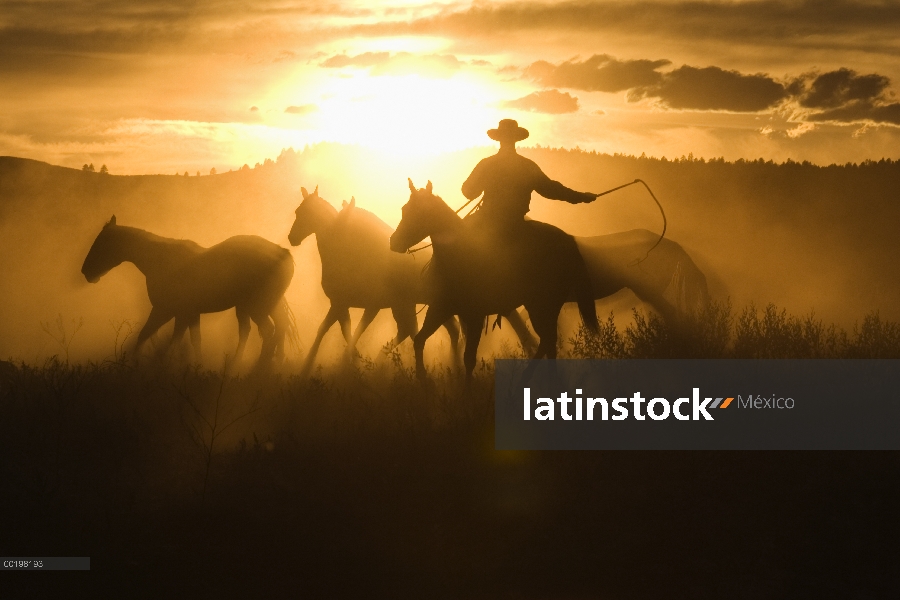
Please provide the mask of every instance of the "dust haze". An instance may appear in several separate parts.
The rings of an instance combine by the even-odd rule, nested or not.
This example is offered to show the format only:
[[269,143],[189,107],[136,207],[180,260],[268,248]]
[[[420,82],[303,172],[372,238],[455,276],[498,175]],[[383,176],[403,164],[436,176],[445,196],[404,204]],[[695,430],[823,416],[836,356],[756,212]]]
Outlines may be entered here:
[[[289,151],[255,166],[218,174],[120,176],[81,171],[13,157],[0,157],[0,357],[38,363],[50,356],[67,354],[70,360],[102,360],[122,351],[116,341],[133,329],[131,342],[150,311],[143,275],[126,262],[92,285],[80,274],[81,262],[104,223],[115,213],[118,222],[167,237],[190,239],[206,247],[238,234],[255,234],[285,247],[302,186],[314,188],[337,208],[351,198],[395,228],[408,195],[407,176],[422,187],[430,179],[436,192],[455,208],[465,202],[459,187],[478,160],[496,151],[488,147],[429,157],[391,160],[359,147],[325,144]],[[735,308],[773,303],[799,316],[814,312],[817,318],[851,329],[867,312],[878,311],[886,319],[900,319],[900,268],[894,259],[900,247],[895,231],[900,214],[900,164],[887,161],[825,166],[787,162],[700,160],[691,156],[672,159],[618,156],[537,147],[520,149],[522,154],[536,161],[549,176],[573,188],[598,193],[638,178],[648,183],[664,206],[668,220],[667,237],[681,244],[705,274],[714,300],[729,299]],[[653,201],[641,186],[633,186],[586,205],[568,205],[533,196],[530,217],[557,225],[573,235],[592,236],[639,228],[661,231],[662,219]],[[313,236],[291,250],[297,267],[286,297],[296,317],[302,346],[308,347],[329,305],[320,285],[321,267]],[[201,317],[205,364],[216,368],[237,343],[237,327],[233,310]],[[388,310],[382,312],[360,341],[359,352],[373,358],[397,330]],[[629,292],[621,292],[597,305],[601,318],[613,310],[627,320],[633,306],[648,310]],[[344,346],[337,327],[325,337],[319,363],[331,361]],[[489,335],[480,353],[489,356],[504,342],[515,343],[506,327]],[[247,357],[259,352],[259,339],[253,330]],[[439,333],[429,344],[447,347],[446,334]],[[171,323],[155,338],[160,342],[171,334]],[[350,311],[355,324],[362,311]]]

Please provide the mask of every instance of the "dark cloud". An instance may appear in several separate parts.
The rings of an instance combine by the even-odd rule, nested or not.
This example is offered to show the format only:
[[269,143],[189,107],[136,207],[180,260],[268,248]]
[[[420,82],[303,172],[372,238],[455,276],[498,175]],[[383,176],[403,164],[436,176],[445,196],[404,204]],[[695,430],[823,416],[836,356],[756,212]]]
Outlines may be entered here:
[[309,29],[311,20],[317,18],[343,17],[349,19],[371,15],[371,9],[348,8],[335,2],[312,2],[304,0],[259,0],[249,4],[235,0],[205,0],[201,2],[179,2],[171,0],[143,0],[139,2],[116,2],[112,0],[45,0],[38,2],[15,0],[0,0],[0,58],[38,53],[100,53],[133,54],[153,51],[172,52],[189,48],[214,49],[234,53],[236,40],[266,40],[275,43],[291,42],[296,46],[308,46],[308,36],[298,36],[296,32]]
[[764,74],[745,75],[735,71],[724,70],[714,66],[702,68],[683,66],[664,74],[655,85],[636,87],[629,92],[629,100],[637,100],[643,98],[658,98],[663,105],[677,109],[704,110],[721,110],[739,112],[756,112],[773,108],[788,97],[788,93],[784,85]]
[[554,89],[535,92],[524,97],[501,103],[502,107],[526,111],[553,114],[559,114],[576,112],[579,108],[578,99],[567,93]]
[[800,106],[807,108],[824,109],[832,109],[856,102],[871,102],[882,99],[890,83],[887,77],[876,74],[858,76],[853,70],[843,68],[816,76],[807,86],[803,85],[803,79],[799,80],[798,93]]
[[371,75],[390,75],[417,74],[433,77],[447,77],[459,70],[463,63],[454,56],[450,55],[417,55],[406,52],[401,52],[392,54],[388,52],[367,52],[362,54],[350,56],[343,54],[332,56],[320,63],[321,68],[335,68],[354,67],[368,69]]
[[[619,92],[627,90],[629,102],[647,98],[656,100],[665,108],[706,111],[761,112],[789,104],[805,109],[817,109],[821,112],[804,111],[807,121],[866,122],[898,124],[898,105],[887,101],[889,78],[878,74],[858,75],[855,71],[844,68],[824,73],[806,74],[786,82],[779,81],[766,74],[746,74],[713,66],[701,68],[685,65],[664,73],[658,70],[672,63],[667,60],[620,60],[605,54],[597,54],[584,61],[572,60],[555,65],[546,61],[535,61],[524,70],[523,76],[547,87],[560,87],[585,91]],[[530,96],[513,102],[538,102]]]
[[893,95],[889,90],[890,78],[875,73],[860,75],[850,69],[842,68],[824,73],[810,73],[797,78],[787,87],[800,109],[813,109],[800,113],[805,120],[811,122],[855,123],[860,122],[883,124],[900,125],[900,104],[890,101]]
[[738,112],[756,112],[772,108],[787,98],[789,94],[784,85],[763,74],[747,75],[713,66],[702,68],[684,66],[662,73],[658,70],[672,63],[667,60],[620,60],[605,54],[598,54],[584,61],[571,60],[557,65],[544,61],[537,61],[525,69],[524,76],[547,87],[561,87],[586,91],[619,92],[627,90],[630,102],[646,98],[656,98],[664,106],[677,109],[706,110],[724,110]]
[[582,62],[574,60],[555,65],[545,61],[537,61],[525,69],[525,76],[547,87],[561,87],[589,91],[617,92],[640,86],[648,86],[658,83],[663,76],[656,70],[671,63],[667,60],[629,60],[621,61],[605,54],[597,54]]
[[847,123],[870,122],[878,124],[900,125],[900,103],[876,105],[870,102],[857,101],[841,107],[807,115],[806,120],[812,122],[824,122]]
[[487,37],[520,33],[531,36],[535,31],[592,34],[631,32],[638,34],[688,40],[718,41],[730,44],[756,44],[768,46],[775,42],[780,47],[834,48],[839,38],[858,44],[863,37],[868,45],[891,51],[896,50],[896,31],[900,30],[900,3],[857,0],[805,0],[790,2],[767,0],[748,2],[722,2],[687,0],[666,1],[611,2],[599,0],[571,0],[557,3],[533,2],[476,3],[465,9],[449,8],[436,15],[405,21],[356,26],[353,31],[366,35],[410,34],[415,35],[448,35],[462,38]]
[[289,106],[283,111],[288,114],[302,115],[307,114],[314,112],[319,108],[314,104],[306,104],[302,105],[295,105]]

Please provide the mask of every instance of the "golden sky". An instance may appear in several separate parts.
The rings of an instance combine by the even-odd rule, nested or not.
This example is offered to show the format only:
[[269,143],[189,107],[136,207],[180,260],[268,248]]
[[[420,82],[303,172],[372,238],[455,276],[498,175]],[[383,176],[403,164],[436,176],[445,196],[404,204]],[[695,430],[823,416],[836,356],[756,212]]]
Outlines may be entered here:
[[825,163],[900,157],[900,100],[895,96],[900,75],[900,3],[846,1],[611,1],[433,3],[266,0],[163,1],[0,0],[0,155],[21,156],[74,167],[87,163],[107,164],[113,174],[223,171],[276,157],[283,148],[330,140],[371,146],[396,161],[491,143],[484,133],[501,118],[514,118],[533,133],[526,144],[674,157],[690,153],[703,157],[791,159]]

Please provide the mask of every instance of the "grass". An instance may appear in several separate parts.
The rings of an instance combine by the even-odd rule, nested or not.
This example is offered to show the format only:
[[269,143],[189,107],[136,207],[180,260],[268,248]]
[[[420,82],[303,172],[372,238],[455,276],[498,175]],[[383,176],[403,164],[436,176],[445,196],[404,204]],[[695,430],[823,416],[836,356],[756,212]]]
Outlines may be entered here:
[[743,309],[736,319],[733,315],[730,302],[714,302],[676,327],[672,327],[654,313],[647,315],[635,309],[633,323],[619,331],[612,314],[602,323],[598,335],[581,326],[570,340],[572,358],[681,358],[804,359],[874,358],[900,358],[900,324],[882,319],[877,311],[869,314],[849,332],[832,324],[826,325],[812,314],[802,317],[791,315],[771,303],[761,310],[752,305]]
[[[20,588],[38,596],[88,586],[108,596],[196,597],[510,598],[798,596],[817,589],[886,598],[896,591],[896,582],[885,577],[897,562],[891,518],[900,496],[898,453],[500,452],[493,450],[493,383],[491,362],[481,362],[469,389],[448,369],[435,365],[429,386],[415,380],[408,347],[381,360],[332,365],[303,380],[289,372],[247,375],[147,362],[137,369],[120,353],[100,363],[72,364],[57,356],[40,365],[0,363],[0,511],[3,527],[0,550],[4,556],[92,556],[92,572],[82,577],[8,578],[2,585],[15,598]],[[671,332],[657,317],[637,314],[633,325],[619,333],[611,315],[598,336],[575,335],[571,355],[613,357],[677,356],[687,348],[692,356],[790,357],[897,356],[898,326],[870,315],[850,333],[774,309],[746,309],[735,319],[727,305],[715,305],[698,318],[689,334]],[[501,352],[514,357],[518,351],[506,346]]]

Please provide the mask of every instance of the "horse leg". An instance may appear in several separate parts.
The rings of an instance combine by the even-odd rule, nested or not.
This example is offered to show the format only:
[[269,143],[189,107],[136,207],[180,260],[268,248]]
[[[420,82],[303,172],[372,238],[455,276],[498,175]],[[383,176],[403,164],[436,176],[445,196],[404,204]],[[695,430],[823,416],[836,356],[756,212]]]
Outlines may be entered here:
[[444,322],[443,326],[446,330],[450,338],[451,352],[455,368],[461,366],[459,349],[460,329],[459,323],[456,318],[451,316],[448,320]]
[[349,344],[352,338],[351,329],[351,321],[348,308],[343,308],[343,310],[338,313],[337,319],[343,336],[346,342]]
[[532,323],[539,337],[540,341],[537,349],[533,357],[535,359],[544,357],[552,359],[557,357],[557,346],[558,332],[557,328],[558,316],[562,305],[561,304],[555,308],[547,306],[534,307],[534,311],[529,307],[529,313],[531,316]]
[[158,329],[172,318],[172,315],[166,314],[159,309],[153,308],[144,325],[138,335],[133,351],[136,358],[139,354],[140,348],[148,338],[158,331]]
[[272,360],[275,349],[275,327],[268,315],[267,311],[259,311],[250,315],[252,320],[256,323],[258,330],[263,342],[261,352],[257,363],[257,367],[267,364]]
[[409,303],[405,303],[391,307],[391,312],[397,326],[397,332],[394,338],[384,345],[376,360],[379,362],[390,354],[398,346],[408,338],[414,338],[418,330],[418,326],[415,308],[415,304]]
[[189,326],[190,338],[195,360],[199,364],[202,360],[201,349],[201,341],[200,318],[200,314],[192,316]]
[[477,351],[481,337],[481,331],[484,320],[484,315],[479,316],[469,315],[460,316],[460,319],[466,340],[464,354],[464,361],[466,381],[468,386],[472,380],[472,374],[476,365]]
[[238,323],[238,328],[239,338],[238,345],[235,352],[234,358],[234,362],[237,363],[241,360],[247,340],[249,336],[250,328],[250,316],[248,311],[243,307],[236,307],[236,315]]
[[535,351],[538,345],[538,341],[529,330],[525,321],[520,312],[514,310],[504,315],[516,334],[518,338],[523,350],[526,355]]
[[422,328],[414,337],[414,348],[416,364],[416,373],[420,381],[424,381],[427,375],[424,365],[424,348],[426,340],[453,314],[437,305],[433,305],[428,308]]
[[417,333],[418,326],[416,317],[415,304],[406,303],[398,306],[391,307],[392,315],[397,325],[397,333],[391,344],[394,348],[410,337],[414,337]]
[[380,311],[380,308],[365,308],[364,313],[356,329],[348,343],[346,351],[348,357],[353,357],[357,342],[363,333],[371,323],[372,321]]
[[317,335],[309,351],[308,355],[301,372],[306,373],[312,366],[319,347],[325,334],[338,319],[339,315],[342,310],[346,312],[347,308],[336,307],[333,303],[317,330]]
[[167,345],[163,350],[163,353],[167,352],[174,346],[179,345],[183,338],[184,334],[190,323],[190,317],[176,317],[172,336]]

